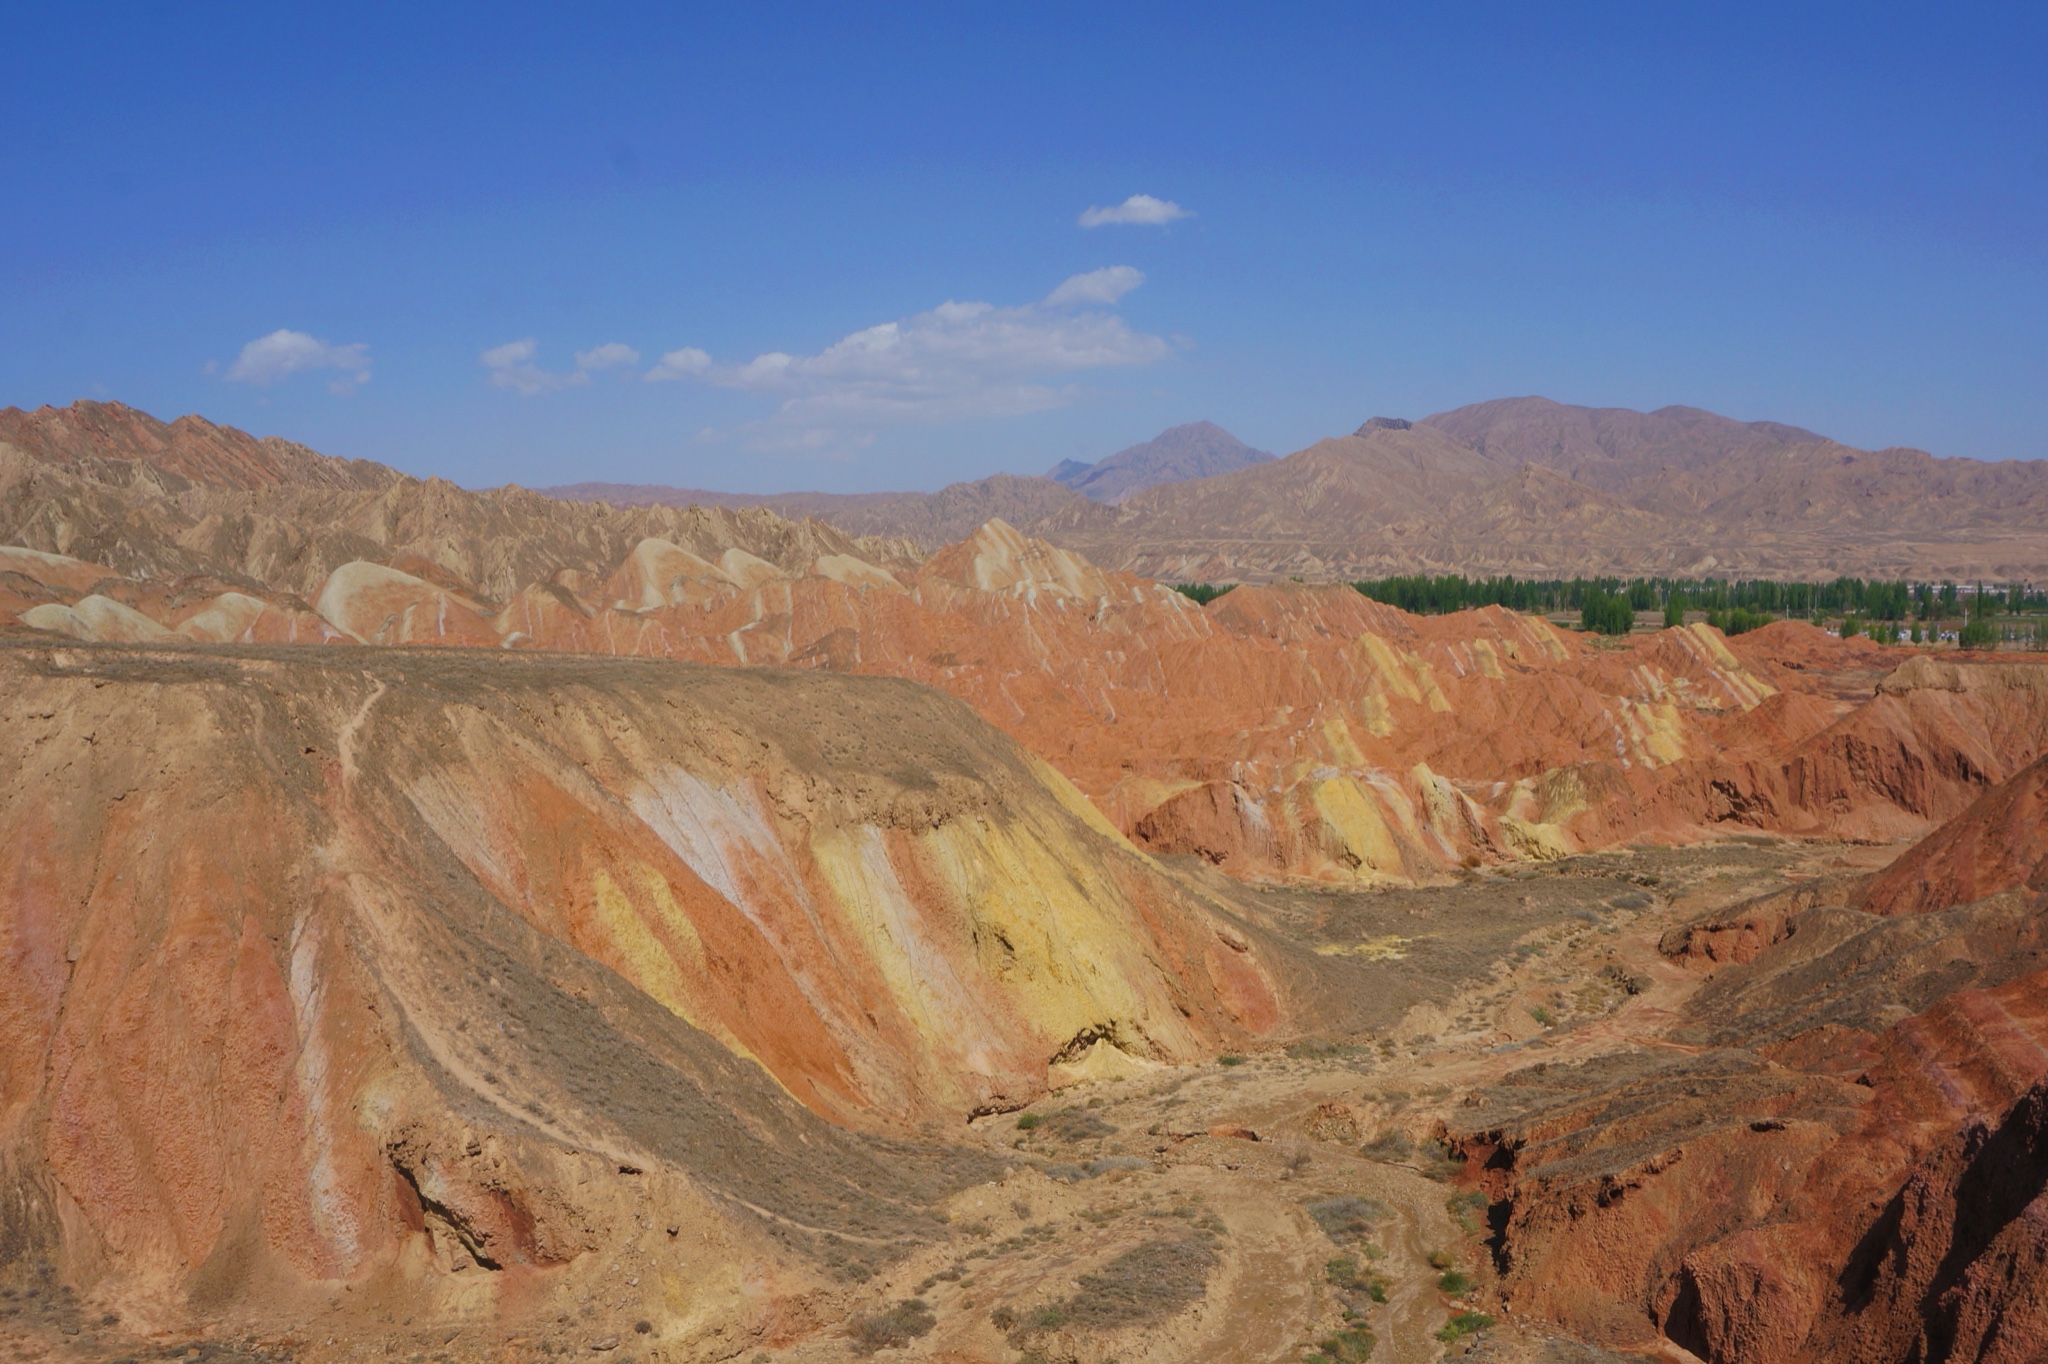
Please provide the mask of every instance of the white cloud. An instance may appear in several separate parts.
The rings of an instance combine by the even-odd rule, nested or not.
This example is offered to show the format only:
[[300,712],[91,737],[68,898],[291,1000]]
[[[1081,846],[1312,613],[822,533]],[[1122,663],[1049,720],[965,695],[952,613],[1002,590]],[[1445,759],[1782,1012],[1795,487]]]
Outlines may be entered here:
[[620,366],[638,365],[641,358],[640,353],[631,347],[619,342],[604,343],[590,351],[576,352],[575,358],[578,369],[586,371],[595,371]]
[[1142,272],[1132,267],[1119,265],[1106,267],[1070,277],[1049,294],[1043,302],[1049,307],[1096,304],[1113,305],[1124,295],[1140,286],[1146,278]]
[[302,332],[282,328],[246,344],[224,376],[228,381],[269,387],[300,371],[336,370],[339,376],[329,381],[329,390],[345,396],[370,378],[371,364],[366,343],[333,345]]
[[646,376],[651,379],[694,378],[717,386],[781,399],[777,412],[746,431],[756,445],[802,449],[821,449],[871,440],[874,432],[892,426],[1018,415],[1071,402],[1077,389],[1054,381],[1081,371],[1148,364],[1167,356],[1171,347],[1159,337],[1135,331],[1119,316],[1099,310],[1074,311],[1071,305],[1112,302],[1143,279],[1138,271],[1114,267],[1069,279],[1041,304],[1002,308],[985,302],[947,302],[927,312],[853,333],[812,356],[770,351],[742,364],[719,364],[695,347],[671,352]]
[[492,386],[511,390],[528,397],[590,384],[592,373],[612,368],[638,366],[642,357],[637,350],[621,342],[604,343],[590,350],[575,352],[575,369],[557,373],[542,369],[535,363],[538,350],[536,339],[530,337],[484,350],[478,360],[489,372],[488,380]]
[[537,341],[531,337],[484,350],[478,360],[489,372],[491,386],[513,390],[525,398],[590,383],[589,373],[581,368],[565,373],[545,372],[534,363],[537,352]]
[[1078,221],[1083,228],[1093,228],[1105,225],[1162,225],[1193,214],[1173,201],[1160,199],[1144,194],[1134,194],[1119,205],[1108,207],[1092,206],[1081,214]]
[[684,347],[667,353],[643,376],[646,380],[656,382],[677,380],[700,375],[711,368],[712,360],[708,353],[696,347]]

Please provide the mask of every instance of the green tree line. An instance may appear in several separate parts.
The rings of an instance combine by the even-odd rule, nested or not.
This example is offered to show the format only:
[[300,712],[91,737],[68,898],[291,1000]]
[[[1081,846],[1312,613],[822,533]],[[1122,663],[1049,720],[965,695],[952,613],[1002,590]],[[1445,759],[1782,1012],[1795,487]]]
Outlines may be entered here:
[[[1844,636],[1862,633],[1884,642],[1933,640],[1946,634],[1967,648],[1992,647],[2001,642],[2038,646],[2048,633],[2039,617],[2048,616],[2048,591],[2030,584],[1942,583],[1840,577],[1823,582],[1747,579],[1644,577],[1519,579],[1512,576],[1472,577],[1453,575],[1402,575],[1354,581],[1351,586],[1367,597],[1415,614],[1434,615],[1494,605],[1532,614],[1578,614],[1580,629],[1620,635],[1632,630],[1637,613],[1661,610],[1665,626],[1681,625],[1690,613],[1703,613],[1709,625],[1734,636],[1784,617],[1840,621]],[[1230,591],[1235,584],[1175,583],[1174,589],[1204,605]]]

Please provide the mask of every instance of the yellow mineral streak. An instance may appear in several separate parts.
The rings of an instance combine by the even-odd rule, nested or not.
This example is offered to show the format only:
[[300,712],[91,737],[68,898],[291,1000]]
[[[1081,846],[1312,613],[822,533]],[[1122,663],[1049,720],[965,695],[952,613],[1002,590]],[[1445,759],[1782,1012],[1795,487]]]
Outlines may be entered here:
[[1750,710],[1776,692],[1776,688],[1749,673],[1728,646],[1720,632],[1701,621],[1682,628],[1681,637],[1695,653],[1709,663],[1736,703],[1744,711]]
[[907,591],[901,583],[884,569],[851,555],[831,554],[818,557],[811,565],[810,572],[814,575],[830,579],[855,588],[866,588],[898,593]]
[[1656,767],[1677,761],[1686,755],[1686,729],[1678,705],[1668,701],[1653,703],[1623,701],[1622,706],[1624,729],[1635,757],[1646,765]]
[[1341,713],[1328,715],[1322,723],[1322,733],[1330,754],[1338,763],[1346,766],[1363,767],[1368,762]]
[[229,642],[239,639],[258,619],[266,608],[266,603],[259,599],[239,592],[230,591],[221,594],[208,606],[182,622],[177,628],[178,633],[202,642]]
[[1404,949],[1411,939],[1390,934],[1367,938],[1356,944],[1323,944],[1315,948],[1316,954],[1324,956],[1354,955],[1370,961],[1383,961],[1404,959],[1407,955]]
[[[598,923],[613,950],[615,969],[674,1013],[697,1026],[703,1026],[692,1007],[683,973],[665,944],[648,925],[627,894],[607,870],[599,867],[592,876]],[[697,934],[692,926],[689,939],[696,941]]]
[[1056,1089],[1081,1083],[1139,1078],[1163,1068],[1159,1063],[1133,1056],[1116,1047],[1106,1039],[1098,1039],[1080,1056],[1071,1061],[1050,1066],[1047,1073],[1048,1085]]
[[1360,870],[1378,878],[1400,878],[1405,874],[1401,853],[1377,803],[1362,792],[1356,780],[1341,776],[1321,780],[1312,787],[1312,801],[1326,828],[1346,851],[1360,862]]
[[642,865],[634,867],[637,877],[621,866],[620,874],[640,883],[646,899],[640,903],[602,866],[593,873],[592,887],[598,923],[611,948],[611,966],[679,1017],[714,1036],[735,1053],[750,1060],[756,1057],[694,993],[709,979],[705,948],[695,925],[675,899],[667,880],[655,869]]
[[1410,778],[1421,795],[1427,826],[1445,854],[1449,855],[1454,851],[1453,842],[1478,822],[1467,815],[1463,798],[1447,780],[1439,776],[1425,763],[1418,763],[1410,770]]
[[1401,699],[1424,704],[1433,712],[1447,713],[1452,706],[1436,681],[1433,667],[1420,657],[1398,648],[1379,635],[1367,633],[1357,636],[1356,647],[1367,665],[1388,693]]
[[85,597],[69,606],[58,603],[44,603],[22,613],[19,618],[21,622],[34,628],[66,634],[85,641],[124,643],[147,643],[178,638],[174,634],[146,615],[105,596],[94,594]]
[[822,833],[812,839],[812,852],[844,919],[867,950],[863,955],[881,974],[888,993],[923,1039],[941,1050],[959,1039],[984,1034],[990,1016],[958,978],[947,944],[935,939],[924,913],[903,887],[880,828],[865,825]]
[[1499,828],[1512,849],[1518,856],[1528,860],[1543,861],[1556,860],[1570,855],[1575,849],[1563,830],[1552,824],[1523,821],[1513,816],[1505,815],[1499,819]]
[[1360,716],[1368,732],[1376,738],[1386,738],[1391,736],[1395,729],[1390,707],[1383,695],[1376,692],[1369,692],[1360,699],[1359,706]]

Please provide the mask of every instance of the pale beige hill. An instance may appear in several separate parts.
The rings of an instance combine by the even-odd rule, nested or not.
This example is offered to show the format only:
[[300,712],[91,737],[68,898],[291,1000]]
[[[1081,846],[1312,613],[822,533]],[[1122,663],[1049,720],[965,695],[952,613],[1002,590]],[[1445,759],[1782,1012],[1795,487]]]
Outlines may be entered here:
[[825,555],[903,564],[921,556],[907,543],[866,543],[821,522],[791,520],[764,509],[642,507],[629,509],[560,500],[514,486],[473,492],[442,479],[417,480],[378,465],[333,459],[300,447],[185,418],[168,424],[112,404],[78,404],[69,409],[0,413],[0,429],[29,433],[34,452],[0,440],[0,542],[98,563],[135,578],[172,579],[196,576],[312,597],[336,568],[359,559],[398,564],[416,576],[444,575],[487,600],[503,600],[534,583],[596,584],[647,538],[669,541],[711,560],[734,548],[787,570],[800,570]]
[[934,492],[735,494],[662,486],[589,482],[542,489],[545,494],[567,500],[605,503],[616,507],[692,506],[769,509],[785,517],[823,519],[851,535],[906,540],[927,552],[960,541],[990,519],[1034,526],[1057,514],[1072,513],[1086,520],[1090,501],[1050,478],[997,474],[978,480],[956,483]]

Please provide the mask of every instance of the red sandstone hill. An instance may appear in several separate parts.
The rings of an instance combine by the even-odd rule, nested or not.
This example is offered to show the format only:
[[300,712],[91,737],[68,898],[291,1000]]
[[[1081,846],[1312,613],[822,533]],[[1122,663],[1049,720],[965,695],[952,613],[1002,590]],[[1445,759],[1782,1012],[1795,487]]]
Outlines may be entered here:
[[1714,1364],[1805,1360],[2036,1360],[2048,1352],[2048,1121],[2048,892],[2041,884],[2044,764],[2037,760],[1976,800],[1886,870],[1856,886],[1793,889],[1666,936],[1666,949],[1713,973],[1660,1056],[1620,1053],[1577,1066],[1536,1066],[1513,1073],[1473,1105],[1488,1116],[1446,1127],[1478,1184],[1498,1201],[1493,1252],[1512,1301],[1595,1339],[1624,1340],[1644,1321]]
[[1974,901],[2013,888],[2048,893],[2048,759],[2041,759],[1987,793],[1956,818],[1919,843],[1864,888],[1861,906],[1879,914],[1909,914]]
[[92,461],[135,461],[200,486],[252,490],[294,485],[334,488],[382,489],[403,478],[398,472],[375,462],[338,460],[276,437],[255,438],[235,428],[218,426],[192,414],[167,423],[118,402],[80,401],[67,408],[0,409],[0,444],[10,444],[34,459],[65,468]]

